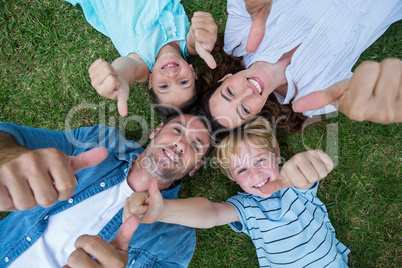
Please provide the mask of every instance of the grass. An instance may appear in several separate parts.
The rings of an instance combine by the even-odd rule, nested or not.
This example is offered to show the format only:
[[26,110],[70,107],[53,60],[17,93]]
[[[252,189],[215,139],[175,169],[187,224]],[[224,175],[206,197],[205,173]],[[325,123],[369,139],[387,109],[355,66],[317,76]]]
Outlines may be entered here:
[[[144,84],[133,84],[129,105],[129,117],[122,119],[118,115],[115,101],[102,99],[91,87],[87,70],[93,61],[100,57],[110,61],[119,56],[109,40],[91,27],[86,21],[81,10],[60,0],[44,1],[25,0],[7,1],[1,0],[0,5],[0,121],[8,121],[24,125],[60,130],[92,125],[98,123],[119,127],[129,139],[138,140],[146,136],[162,118],[152,113]],[[287,136],[280,141],[289,145],[294,153],[301,152],[309,147],[330,151],[338,166],[320,185],[319,196],[329,209],[330,218],[337,232],[338,239],[351,249],[349,265],[353,267],[401,267],[401,194],[400,183],[402,152],[400,124],[382,125],[365,122],[353,122],[341,114],[332,118],[323,118],[334,125],[330,129],[317,126],[310,127],[303,134]],[[228,225],[207,230],[197,230],[197,247],[190,267],[258,267],[255,249],[249,237],[233,232]],[[186,179],[180,194],[181,198],[203,196],[213,201],[220,202],[235,194],[239,189],[215,169],[206,166],[192,179]],[[402,30],[401,21],[390,27],[382,37],[363,53],[359,61],[366,60],[380,61],[388,57],[400,57]],[[225,1],[193,0],[182,3],[189,14],[198,10],[211,11],[222,33],[227,16]],[[281,148],[283,157],[288,160],[291,154],[284,144]],[[200,61],[192,57],[193,63],[200,69]]]

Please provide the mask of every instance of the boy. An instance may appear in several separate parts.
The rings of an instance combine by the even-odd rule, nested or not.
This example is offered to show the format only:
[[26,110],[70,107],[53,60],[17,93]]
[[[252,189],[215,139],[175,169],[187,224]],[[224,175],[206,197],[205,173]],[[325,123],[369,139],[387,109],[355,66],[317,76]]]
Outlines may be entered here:
[[259,118],[247,124],[244,128],[223,139],[216,150],[215,155],[220,162],[223,173],[240,185],[246,193],[240,193],[223,203],[213,203],[203,198],[193,198],[177,200],[163,200],[157,189],[154,181],[150,184],[149,193],[135,193],[127,199],[124,210],[123,219],[128,218],[131,214],[135,214],[142,218],[141,222],[148,223],[158,221],[178,224],[198,228],[209,228],[220,225],[229,224],[235,232],[244,232],[252,238],[255,245],[260,267],[347,267],[347,254],[351,251],[335,238],[335,231],[330,222],[325,205],[316,196],[318,185],[318,180],[324,178],[333,169],[333,164],[329,156],[319,150],[305,152],[295,155],[285,164],[280,172],[278,166],[280,158],[278,145],[268,121]]

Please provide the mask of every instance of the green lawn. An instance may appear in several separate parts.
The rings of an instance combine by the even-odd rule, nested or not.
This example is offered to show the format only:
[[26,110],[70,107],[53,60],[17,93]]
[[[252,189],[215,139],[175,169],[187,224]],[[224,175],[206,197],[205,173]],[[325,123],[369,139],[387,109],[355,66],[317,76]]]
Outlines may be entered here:
[[[0,120],[31,126],[60,130],[92,125],[98,123],[119,127],[129,139],[139,140],[147,135],[162,119],[152,112],[144,84],[134,84],[129,103],[129,115],[126,119],[118,116],[116,102],[100,98],[91,86],[87,70],[92,62],[100,57],[110,61],[119,56],[110,41],[91,27],[86,21],[81,10],[60,0],[45,1],[23,0],[8,1],[0,0]],[[400,123],[386,126],[364,122],[356,123],[340,115],[323,119],[331,123],[331,127],[312,126],[301,135],[290,135],[282,140],[282,154],[287,160],[291,155],[286,144],[296,153],[311,148],[320,148],[328,152],[338,164],[334,170],[320,185],[319,196],[329,209],[330,218],[337,232],[338,239],[351,249],[349,265],[353,267],[402,267],[401,236],[401,194],[400,183],[402,152]],[[207,230],[197,230],[197,247],[190,267],[258,267],[254,246],[247,236],[233,232],[227,225]],[[203,196],[217,202],[223,201],[236,193],[239,188],[214,169],[206,166],[192,179],[187,178],[180,193],[181,197]],[[363,54],[360,60],[381,60],[388,57],[401,57],[402,23],[395,24],[374,44]],[[220,32],[223,32],[226,18],[226,1],[194,0],[183,3],[189,15],[198,10],[210,11],[216,19]],[[201,61],[191,59],[199,70]]]

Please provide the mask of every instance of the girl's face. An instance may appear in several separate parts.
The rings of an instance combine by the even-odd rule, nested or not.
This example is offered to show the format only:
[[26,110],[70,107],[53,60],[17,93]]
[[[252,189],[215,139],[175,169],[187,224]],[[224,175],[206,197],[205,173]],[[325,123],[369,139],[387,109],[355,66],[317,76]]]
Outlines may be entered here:
[[279,176],[278,159],[279,156],[269,151],[256,148],[251,144],[248,149],[243,141],[241,145],[239,157],[232,154],[231,159],[230,171],[232,176],[239,185],[245,192],[265,198],[271,195],[260,192],[260,187],[266,183],[274,180]]
[[156,95],[162,104],[166,105],[167,104],[177,107],[181,106],[193,97],[195,93],[195,83],[196,75],[193,69],[192,65],[190,65],[181,57],[173,53],[164,53],[155,63],[149,81],[149,86],[153,88]]
[[270,88],[271,81],[270,77],[263,69],[254,70],[246,69],[233,75],[231,74],[225,76],[222,80],[224,80],[220,87],[214,92],[209,101],[210,112],[220,124],[227,128],[233,129],[241,125],[251,118],[259,113],[266,102],[270,93],[274,90]]

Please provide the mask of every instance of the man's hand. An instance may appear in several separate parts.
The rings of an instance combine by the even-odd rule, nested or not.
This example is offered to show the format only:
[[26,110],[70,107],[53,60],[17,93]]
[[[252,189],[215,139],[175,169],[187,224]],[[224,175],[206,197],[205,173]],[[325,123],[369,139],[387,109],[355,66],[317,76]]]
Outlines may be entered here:
[[193,44],[197,54],[205,61],[208,66],[212,69],[216,68],[216,63],[213,57],[210,53],[213,49],[217,39],[217,26],[211,14],[206,12],[195,12],[191,20],[191,23],[189,35],[190,39],[188,39],[188,47],[191,51]]
[[141,219],[141,223],[152,223],[158,220],[161,216],[163,212],[164,208],[164,203],[163,198],[158,188],[157,178],[152,178],[150,183],[148,192],[134,192],[130,197],[126,199],[123,215],[123,221],[135,214],[137,216]]
[[2,150],[0,153],[0,211],[23,210],[29,209],[39,205],[46,207],[52,206],[58,200],[66,200],[73,195],[76,184],[76,179],[74,175],[78,171],[98,164],[106,158],[108,153],[104,147],[98,147],[83,153],[77,156],[68,156],[59,150],[52,148],[33,150],[23,147],[19,147],[7,150]]
[[320,150],[314,150],[297,154],[284,164],[278,177],[274,180],[265,184],[261,189],[262,192],[268,194],[272,194],[284,188],[292,187],[296,187],[300,189],[308,189],[317,181],[326,177],[333,168],[333,162],[327,154]]
[[362,121],[366,120],[378,123],[387,124],[391,123],[402,122],[402,65],[400,59],[385,59],[381,63],[373,62],[364,62],[357,67],[352,77],[348,79],[341,81],[322,91],[317,91],[310,94],[295,101],[293,107],[296,112],[303,112],[322,108],[331,103],[341,112],[351,119],[357,121]]
[[[76,250],[70,255],[67,261],[67,265],[62,268],[69,268],[67,267],[76,268],[99,267],[122,268],[126,267],[128,260],[128,249],[130,241],[139,224],[139,219],[135,216],[131,216],[122,224],[116,237],[108,243],[99,236],[95,236],[83,235],[78,238],[75,243]],[[91,255],[95,258],[94,260]]]
[[125,79],[123,79],[111,64],[102,59],[98,59],[93,62],[89,69],[89,73],[92,85],[99,94],[104,97],[118,101],[118,111],[121,116],[126,116],[128,112],[127,103],[129,96],[129,86]]
[[262,41],[264,37],[265,31],[266,22],[271,10],[272,0],[245,0],[247,10],[251,17],[253,21],[249,34],[246,47],[246,51],[249,53],[255,52]]

